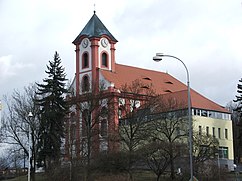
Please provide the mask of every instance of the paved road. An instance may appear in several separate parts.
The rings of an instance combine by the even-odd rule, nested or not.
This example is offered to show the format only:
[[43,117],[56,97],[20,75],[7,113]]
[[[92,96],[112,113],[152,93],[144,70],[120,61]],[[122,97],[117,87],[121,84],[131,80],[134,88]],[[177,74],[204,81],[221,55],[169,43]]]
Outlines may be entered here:
[[238,164],[236,169],[235,170],[235,171],[240,172],[242,172],[242,164]]
[[237,166],[234,173],[234,178],[230,178],[226,180],[229,181],[242,181],[242,164],[241,164],[237,165]]

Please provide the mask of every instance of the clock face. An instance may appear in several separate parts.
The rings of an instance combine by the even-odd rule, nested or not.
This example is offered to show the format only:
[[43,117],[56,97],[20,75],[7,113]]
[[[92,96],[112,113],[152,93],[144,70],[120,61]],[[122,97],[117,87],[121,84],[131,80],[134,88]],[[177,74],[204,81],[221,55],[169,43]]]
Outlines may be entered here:
[[85,38],[82,42],[82,47],[85,48],[87,47],[89,43],[88,41],[89,40]]
[[101,45],[105,48],[106,48],[108,44],[108,40],[105,38],[104,37],[101,41]]

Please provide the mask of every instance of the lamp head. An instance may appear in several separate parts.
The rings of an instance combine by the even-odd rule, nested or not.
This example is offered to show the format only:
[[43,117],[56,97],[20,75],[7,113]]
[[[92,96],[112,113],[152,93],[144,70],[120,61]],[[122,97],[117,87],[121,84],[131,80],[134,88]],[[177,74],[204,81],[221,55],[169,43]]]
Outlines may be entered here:
[[153,57],[153,60],[157,62],[161,61],[163,56],[163,53],[156,53],[156,56]]
[[158,56],[154,56],[153,59],[154,61],[158,62],[162,60],[162,58]]
[[33,116],[32,112],[29,112],[28,116],[29,118],[33,117]]

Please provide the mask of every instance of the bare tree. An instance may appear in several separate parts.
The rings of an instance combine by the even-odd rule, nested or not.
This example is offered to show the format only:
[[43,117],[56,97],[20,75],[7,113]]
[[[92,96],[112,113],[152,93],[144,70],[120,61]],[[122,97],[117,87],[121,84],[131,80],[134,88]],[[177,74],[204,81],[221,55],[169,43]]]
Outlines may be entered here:
[[219,143],[218,139],[211,135],[206,135],[208,134],[198,132],[194,132],[193,135],[193,151],[195,156],[194,159],[194,169],[195,173],[199,174],[199,171],[201,174],[201,168],[203,168],[203,165],[207,165],[208,162],[211,161],[217,160],[217,156],[215,156],[216,152],[218,155],[218,151]]
[[[31,163],[31,172],[32,180],[34,180],[35,166],[37,149],[36,151],[36,145],[38,137],[38,129],[39,125],[37,112],[39,108],[35,105],[34,101],[36,94],[35,95],[36,88],[34,85],[30,85],[27,87],[25,87],[23,93],[15,89],[11,96],[4,95],[4,101],[7,105],[6,106],[6,111],[4,115],[4,123],[1,129],[2,135],[4,135],[3,142],[8,144],[13,145],[16,151],[23,150],[26,155],[30,156],[31,160],[30,165]],[[28,149],[28,148],[29,143],[31,143],[31,156]],[[28,117],[29,112],[32,112],[33,116],[32,119]],[[29,127],[31,132],[29,139]]]
[[145,160],[148,166],[152,169],[159,179],[160,176],[169,165],[170,167],[171,174],[170,178],[175,179],[175,161],[180,155],[187,143],[186,140],[188,134],[187,127],[188,127],[187,112],[186,107],[184,103],[173,98],[159,95],[156,95],[151,85],[144,84],[141,80],[137,80],[131,83],[133,84],[123,86],[121,90],[122,95],[119,101],[121,106],[119,111],[122,118],[119,125],[120,140],[123,148],[126,152],[128,161],[127,171],[132,181],[132,170],[137,162],[140,161],[139,155],[146,156]]
[[8,159],[7,154],[3,155],[1,155],[0,158],[0,170],[4,170],[9,167],[10,163],[9,162],[9,157]]
[[147,123],[151,120],[150,118],[151,108],[155,100],[155,94],[152,88],[152,85],[146,84],[139,80],[134,80],[131,84],[127,84],[122,87],[120,91],[121,91],[121,96],[119,99],[119,115],[120,119],[119,124],[119,137],[121,145],[121,149],[125,151],[127,155],[127,167],[126,169],[129,175],[130,180],[134,179],[133,178],[133,169],[135,164],[139,159],[139,150],[142,146],[146,144],[148,139],[150,136],[150,128]]
[[149,168],[156,174],[157,178],[156,180],[159,181],[162,174],[164,174],[168,167],[170,163],[170,159],[168,150],[164,148],[166,148],[168,147],[167,143],[163,142],[154,141],[143,146],[140,151],[141,151],[142,159],[148,167]]
[[155,114],[152,115],[152,130],[153,130],[151,135],[153,140],[158,143],[161,144],[161,143],[167,145],[163,149],[164,153],[170,155],[168,160],[170,167],[171,174],[170,176],[172,180],[175,178],[175,160],[182,155],[180,154],[184,149],[184,145],[186,145],[186,139],[188,134],[187,127],[188,127],[187,110],[184,109],[184,103],[180,102],[173,98],[165,98],[162,96],[160,96],[154,109]]
[[[147,134],[147,128],[144,124],[146,120],[149,111],[145,106],[148,101],[147,97],[150,97],[154,95],[150,85],[146,85],[137,80],[130,85],[125,85],[118,91],[111,87],[107,89],[104,82],[99,83],[99,86],[93,86],[93,90],[90,90],[88,83],[81,86],[82,94],[78,95],[72,94],[69,98],[69,102],[71,106],[72,113],[70,113],[69,121],[66,124],[69,130],[69,133],[67,138],[69,143],[73,143],[71,139],[75,139],[75,153],[83,165],[86,171],[87,179],[90,179],[90,172],[92,164],[98,153],[103,151],[106,152],[116,152],[123,147],[127,152],[129,162],[128,163],[128,171],[132,179],[131,169],[134,162],[134,154],[142,140],[144,140],[145,134]],[[114,121],[118,119],[118,113],[120,113],[120,123],[119,128],[117,122]],[[137,109],[142,105],[142,111]],[[96,91],[95,87],[99,87],[99,91]],[[71,151],[72,149],[68,148],[67,150]],[[69,147],[73,148],[70,144]]]
[[[73,145],[70,145],[72,152],[76,151],[75,152],[77,158],[81,163],[84,167],[87,180],[90,180],[92,165],[94,159],[98,156],[99,152],[108,151],[108,143],[110,139],[108,136],[108,125],[111,126],[111,123],[107,121],[111,120],[112,112],[108,110],[112,107],[113,108],[112,104],[115,104],[114,96],[107,91],[104,83],[100,83],[99,87],[99,91],[92,91],[89,89],[84,90],[82,95],[74,96],[73,92],[69,98],[69,102],[71,106],[70,110],[73,110],[70,114],[69,125],[68,123],[69,129],[69,143],[75,143],[75,150],[72,149]],[[69,157],[73,157],[72,153],[68,153],[72,156]],[[75,127],[72,126],[75,125]]]

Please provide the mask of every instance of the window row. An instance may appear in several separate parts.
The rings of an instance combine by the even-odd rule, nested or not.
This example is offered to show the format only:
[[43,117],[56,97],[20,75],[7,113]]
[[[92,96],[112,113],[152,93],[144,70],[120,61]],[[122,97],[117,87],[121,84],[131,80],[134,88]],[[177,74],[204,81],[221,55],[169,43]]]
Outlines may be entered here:
[[[83,52],[82,59],[82,69],[89,68],[89,55],[86,51],[84,54]],[[104,67],[108,67],[108,54],[105,52],[104,51],[101,55],[101,66]]]
[[226,113],[219,112],[206,110],[198,109],[193,109],[192,112],[193,115],[201,116],[205,117],[209,117],[219,119],[223,119],[230,120],[231,118],[230,114]]
[[[221,128],[217,128],[217,130],[216,129],[215,127],[212,127],[212,131],[210,134],[210,127],[208,126],[206,126],[206,135],[209,136],[207,135],[212,135],[214,137],[221,139],[228,139],[228,129],[225,128],[223,131],[222,133]],[[199,126],[199,135],[203,134],[202,133],[202,126]],[[216,130],[217,131],[217,135],[216,132]],[[223,133],[223,137],[222,135]]]
[[89,92],[90,90],[90,82],[89,77],[90,76],[87,75],[83,76],[81,84],[83,94],[85,92]]
[[200,145],[200,154],[202,155],[209,154],[213,155],[214,158],[227,159],[228,159],[228,147],[219,147],[219,149],[218,150],[213,147],[211,147],[207,145]]

